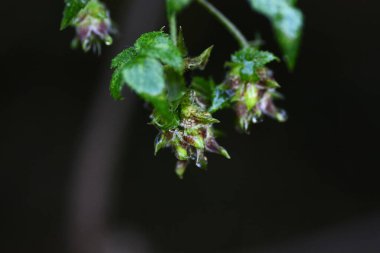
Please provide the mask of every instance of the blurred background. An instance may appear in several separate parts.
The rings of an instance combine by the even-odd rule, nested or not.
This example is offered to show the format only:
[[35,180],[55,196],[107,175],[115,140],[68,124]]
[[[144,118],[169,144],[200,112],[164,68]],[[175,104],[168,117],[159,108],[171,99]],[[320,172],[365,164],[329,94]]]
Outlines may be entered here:
[[[379,108],[377,104],[380,88],[379,62],[380,54],[380,1],[362,0],[298,1],[306,17],[306,26],[298,65],[294,73],[289,73],[283,64],[271,65],[287,99],[281,103],[291,116],[286,124],[279,124],[268,119],[262,124],[253,127],[250,135],[240,135],[234,131],[234,115],[229,111],[215,116],[224,123],[220,126],[226,136],[219,141],[231,152],[232,160],[226,160],[218,156],[209,155],[210,162],[208,172],[191,167],[183,180],[178,180],[173,171],[175,160],[169,150],[162,151],[157,158],[153,154],[153,141],[157,131],[147,124],[149,112],[133,93],[127,92],[125,102],[113,102],[108,93],[110,59],[121,49],[130,46],[141,33],[159,29],[166,24],[163,1],[151,0],[106,0],[121,33],[112,47],[105,49],[100,57],[71,50],[69,45],[74,34],[73,30],[58,31],[64,1],[6,1],[1,4],[2,38],[0,42],[1,72],[0,113],[1,235],[0,252],[76,253],[163,252],[257,252],[380,253],[380,193],[378,155]],[[183,27],[190,52],[195,55],[214,43],[215,49],[205,75],[214,75],[219,82],[224,77],[224,63],[237,46],[229,34],[202,9],[195,5],[184,12],[179,22]],[[252,13],[245,1],[216,1],[211,1],[226,13],[252,39],[259,30],[266,43],[264,48],[279,53],[268,22],[262,16]]]

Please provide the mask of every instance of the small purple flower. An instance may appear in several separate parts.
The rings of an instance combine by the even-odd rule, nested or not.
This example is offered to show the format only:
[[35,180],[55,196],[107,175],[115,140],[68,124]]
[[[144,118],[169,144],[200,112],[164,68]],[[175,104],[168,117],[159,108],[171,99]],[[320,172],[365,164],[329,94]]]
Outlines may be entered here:
[[113,28],[109,13],[104,4],[103,4],[97,0],[91,0],[84,9],[80,11],[74,23],[76,30],[77,37],[74,39],[73,44],[75,46],[80,42],[84,51],[87,52],[92,49],[94,52],[99,54],[101,51],[101,45],[103,42],[107,45],[111,45],[113,41],[111,34],[115,33],[115,29]]

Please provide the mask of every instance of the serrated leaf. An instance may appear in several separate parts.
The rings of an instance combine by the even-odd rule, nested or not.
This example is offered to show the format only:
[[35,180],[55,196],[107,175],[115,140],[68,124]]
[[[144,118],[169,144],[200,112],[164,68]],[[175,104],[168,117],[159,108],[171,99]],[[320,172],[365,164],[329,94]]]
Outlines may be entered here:
[[184,67],[183,59],[181,53],[177,47],[175,46],[173,42],[168,35],[161,31],[157,32],[153,32],[147,33],[143,35],[137,40],[135,44],[135,48],[138,54],[145,55],[158,59],[165,64],[170,66],[179,72],[183,71]]
[[112,69],[116,69],[121,67],[128,63],[132,58],[136,56],[137,52],[136,52],[135,48],[131,47],[129,48],[124,50],[115,57],[114,57],[112,61],[111,66]]
[[218,85],[214,91],[214,92],[211,105],[208,110],[211,113],[213,113],[217,111],[227,107],[230,106],[231,102],[231,98],[233,93],[231,93],[229,89],[223,84],[219,85]]
[[257,49],[249,47],[250,48],[245,48],[239,51],[232,55],[231,62],[227,63],[231,70],[232,75],[238,76],[242,80],[248,82],[255,82],[259,80],[258,71],[262,68],[267,64],[274,61],[279,59],[271,53],[266,51],[261,51]]
[[60,29],[62,30],[66,28],[72,24],[72,22],[76,17],[79,12],[86,6],[89,1],[90,0],[65,0],[65,7],[62,20]]
[[231,97],[230,93],[227,86],[223,84],[217,86],[212,79],[205,79],[201,77],[194,77],[192,81],[191,88],[197,92],[197,95],[209,105],[208,111],[212,113],[229,106]]
[[302,34],[303,22],[303,14],[299,9],[295,7],[296,0],[248,0],[250,3],[253,9],[267,17],[271,22],[275,32],[276,36],[284,55],[286,61],[289,68],[292,69],[294,68],[298,53],[298,51]]
[[171,15],[175,15],[179,12],[181,11],[189,5],[193,0],[166,0],[167,6],[167,11],[169,16]]
[[111,79],[110,90],[111,96],[116,100],[120,100],[123,98],[122,95],[122,90],[124,86],[124,80],[122,72],[123,72],[123,67],[131,61],[136,55],[136,50],[132,47],[124,50],[120,53],[112,60],[111,67],[113,69],[115,69]]
[[121,70],[120,68],[115,70],[112,76],[110,87],[110,92],[112,97],[116,100],[122,100],[122,91],[124,84],[122,69]]
[[154,106],[152,122],[162,129],[170,129],[178,126],[179,120],[175,111],[176,107],[174,101],[179,100],[184,93],[185,85],[183,74],[184,63],[181,54],[170,39],[168,35],[161,31],[159,32],[153,32],[144,34],[137,40],[134,46],[123,51],[113,59],[111,66],[114,70],[110,88],[112,96],[116,99],[122,99],[121,91],[124,86],[128,86],[147,102]]
[[209,60],[212,50],[214,46],[211,46],[205,50],[198,56],[194,58],[190,58],[186,59],[185,64],[186,69],[193,70],[197,69],[204,70]]
[[[163,67],[161,63],[166,64],[166,68],[170,68],[182,74],[184,64],[181,54],[170,39],[168,35],[160,31],[161,32],[153,32],[142,35],[136,42],[134,46],[127,49],[118,54],[112,61],[111,68],[115,69],[112,79],[110,87],[111,94],[115,99],[120,100],[122,97],[121,92],[125,82],[129,82],[131,77],[134,77],[133,81],[139,85],[130,84],[132,89],[138,93],[143,91],[138,89],[147,89],[150,84],[153,91],[160,84],[159,94],[162,90],[162,85],[164,82]],[[156,72],[151,72],[154,74],[160,73],[160,75],[156,75],[156,79],[159,82],[154,82],[150,81],[151,74],[148,72],[142,72],[139,80],[138,81],[136,72],[137,66],[139,66],[148,71],[146,68],[156,66],[157,68]],[[125,71],[128,73],[129,78],[122,78],[123,81],[120,81],[120,73]],[[139,86],[143,81],[146,86]],[[129,72],[132,68],[136,68],[130,74]],[[147,61],[146,65],[142,65]],[[172,90],[168,92],[173,92],[173,88]],[[150,65],[154,62],[154,65]]]
[[153,58],[149,58],[142,56],[138,56],[132,60],[124,67],[122,71],[124,80],[132,90],[141,95],[155,96],[163,93],[165,86],[163,67],[159,61]]

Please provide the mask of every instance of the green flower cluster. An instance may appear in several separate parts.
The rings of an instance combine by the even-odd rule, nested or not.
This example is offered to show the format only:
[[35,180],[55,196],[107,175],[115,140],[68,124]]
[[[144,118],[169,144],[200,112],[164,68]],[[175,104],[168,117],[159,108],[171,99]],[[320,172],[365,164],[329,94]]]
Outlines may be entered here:
[[182,178],[186,168],[190,160],[195,161],[196,166],[204,169],[207,165],[207,157],[204,155],[205,151],[213,153],[219,154],[229,159],[230,157],[227,151],[221,146],[216,141],[213,128],[213,124],[220,122],[212,117],[211,113],[207,112],[204,104],[199,99],[195,91],[191,89],[184,97],[179,108],[180,114],[180,124],[177,128],[168,130],[161,130],[159,126],[157,126],[160,131],[155,142],[155,153],[165,147],[171,147],[178,161],[176,168],[177,175]]
[[274,99],[282,98],[282,95],[276,91],[280,86],[273,77],[273,73],[270,69],[266,67],[267,64],[277,59],[273,54],[250,47],[237,52],[232,57],[231,61],[227,64],[230,68],[227,77],[226,85],[231,90],[233,94],[231,99],[238,118],[238,123],[240,130],[247,132],[251,123],[257,123],[262,121],[264,114],[281,122],[286,121],[287,116],[285,111],[276,107],[274,103]]
[[[119,53],[112,61],[111,67],[113,71],[110,87],[111,96],[116,100],[123,100],[123,88],[127,86],[152,107],[151,122],[159,131],[155,141],[155,153],[164,148],[170,148],[177,158],[176,173],[182,179],[189,162],[194,162],[197,167],[206,168],[208,162],[205,152],[218,154],[230,159],[229,153],[216,140],[214,125],[220,122],[211,115],[223,109],[233,109],[237,116],[237,128],[247,134],[251,125],[262,121],[266,115],[282,123],[287,119],[286,112],[275,105],[274,101],[283,97],[277,90],[280,86],[273,77],[273,73],[266,65],[279,59],[271,53],[261,50],[248,40],[235,25],[220,11],[207,0],[166,0],[167,12],[170,34],[165,33],[163,29],[141,35],[132,46]],[[211,14],[227,29],[240,45],[240,50],[232,54],[231,60],[226,64],[227,70],[226,78],[218,85],[211,79],[189,76],[190,71],[203,70],[208,62],[214,46],[209,47],[196,57],[189,57],[182,30],[177,24],[177,15],[192,3],[197,3]],[[102,42],[107,45],[113,44],[111,34],[115,33],[109,13],[105,5],[98,0],[65,0],[65,7],[61,28],[74,27],[77,35],[73,42],[74,46],[81,44],[84,51],[100,52]],[[303,15],[296,5],[296,1],[286,0],[247,0],[253,10],[267,17],[271,23],[289,70],[294,68],[302,33]],[[191,84],[186,83],[191,78]]]

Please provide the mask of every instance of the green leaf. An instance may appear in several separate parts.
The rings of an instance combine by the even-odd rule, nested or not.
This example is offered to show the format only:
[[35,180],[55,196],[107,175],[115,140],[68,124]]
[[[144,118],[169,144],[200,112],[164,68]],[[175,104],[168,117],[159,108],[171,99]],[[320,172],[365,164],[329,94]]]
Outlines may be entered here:
[[210,104],[212,100],[215,89],[216,86],[214,81],[210,78],[211,79],[207,79],[200,77],[195,77],[192,79],[191,88],[196,91],[197,95],[201,97],[201,99]]
[[162,64],[157,60],[153,58],[147,58],[143,56],[137,56],[124,66],[122,73],[124,81],[128,86],[138,94],[147,102],[153,105],[154,109],[153,113],[154,117],[153,121],[163,129],[169,129],[177,126],[179,122],[177,115],[173,112],[172,107],[165,92],[165,87],[164,72]]
[[121,100],[123,99],[122,94],[122,89],[124,85],[124,81],[122,71],[120,68],[115,70],[112,76],[110,87],[110,92],[112,97],[116,100]]
[[127,64],[136,56],[136,52],[134,48],[132,47],[127,49],[126,49],[116,56],[112,61],[111,68],[115,69],[113,74],[112,77],[110,87],[111,96],[116,100],[120,100],[123,98],[122,95],[122,89],[124,85],[124,81],[122,71],[123,73],[123,67]]
[[137,40],[135,44],[135,48],[138,54],[146,55],[150,57],[153,57],[170,66],[176,70],[180,72],[184,70],[184,64],[183,59],[181,53],[170,38],[169,35],[161,31],[153,32],[147,33],[143,35]]
[[194,58],[190,58],[186,59],[185,63],[186,69],[193,70],[197,69],[204,70],[209,60],[212,50],[214,46],[210,46],[210,47],[203,51],[199,56]]
[[167,12],[169,16],[174,15],[181,11],[189,5],[192,1],[193,0],[166,0],[167,6]]
[[182,98],[186,91],[186,87],[185,80],[182,74],[178,73],[178,72],[171,68],[166,68],[165,71],[165,80],[167,92],[168,101],[173,102],[179,101]]
[[170,39],[168,35],[160,31],[143,34],[137,41],[134,46],[125,50],[116,56],[113,60],[111,66],[114,70],[110,87],[111,95],[116,99],[122,99],[121,91],[125,84],[128,86],[147,102],[151,104],[154,108],[152,122],[162,129],[169,129],[178,126],[179,120],[175,110],[179,102],[178,102],[185,92],[185,82],[183,77],[184,61],[179,50]]
[[218,85],[214,91],[211,105],[208,110],[211,113],[213,113],[217,111],[227,107],[230,106],[231,102],[232,94],[233,94],[228,88],[225,84],[220,84],[222,85]]
[[[169,36],[161,31],[143,34],[137,41],[134,46],[124,50],[115,57],[112,61],[111,68],[115,70],[111,81],[110,90],[114,99],[118,100],[122,99],[121,91],[126,82],[129,86],[140,95],[142,91],[151,88],[150,92],[148,94],[152,95],[151,91],[162,92],[162,87],[164,87],[164,75],[162,63],[166,64],[165,70],[170,68],[177,72],[182,73],[183,71],[184,61],[179,50],[174,45]],[[148,68],[153,70],[152,74],[149,72],[144,72]],[[168,90],[171,96],[173,96],[173,89]],[[156,81],[151,80],[152,75],[155,75]],[[138,73],[142,74],[138,79],[137,77]],[[131,78],[134,83],[130,84]],[[180,79],[177,75],[177,81]],[[125,71],[127,73],[128,79],[126,76]],[[142,71],[142,72],[137,72],[137,70]],[[158,86],[160,89],[156,90]],[[119,73],[124,72],[124,74]],[[143,84],[146,86],[141,86]],[[183,87],[178,87],[179,89]]]
[[205,79],[201,77],[194,77],[192,81],[191,88],[195,90],[198,96],[209,105],[208,112],[213,113],[226,107],[230,105],[230,100],[232,95],[229,91],[228,87],[224,84],[216,86],[215,82],[211,79]]
[[289,68],[292,69],[294,68],[298,53],[298,51],[302,34],[303,22],[303,14],[299,9],[295,7],[296,0],[249,0],[250,3],[253,9],[267,17],[272,23],[276,36],[284,55],[286,61]]
[[124,50],[120,53],[112,60],[111,67],[112,69],[116,69],[122,67],[129,62],[132,58],[136,56],[137,52],[136,52],[135,48],[131,47],[129,48]]
[[63,18],[61,22],[61,25],[60,29],[63,30],[72,24],[73,21],[76,17],[79,12],[86,6],[89,1],[90,0],[65,0],[65,7],[63,15]]
[[231,74],[238,77],[243,81],[248,82],[255,82],[260,79],[258,75],[258,70],[262,69],[266,64],[279,59],[271,53],[266,51],[261,51],[255,48],[249,47],[250,48],[245,48],[239,51],[232,55],[232,61],[226,64],[231,68]]
[[159,61],[153,58],[147,58],[143,56],[138,56],[132,60],[124,67],[123,71],[123,76],[124,80],[132,90],[141,95],[155,96],[163,93],[165,86],[164,76],[163,71],[163,67]]

